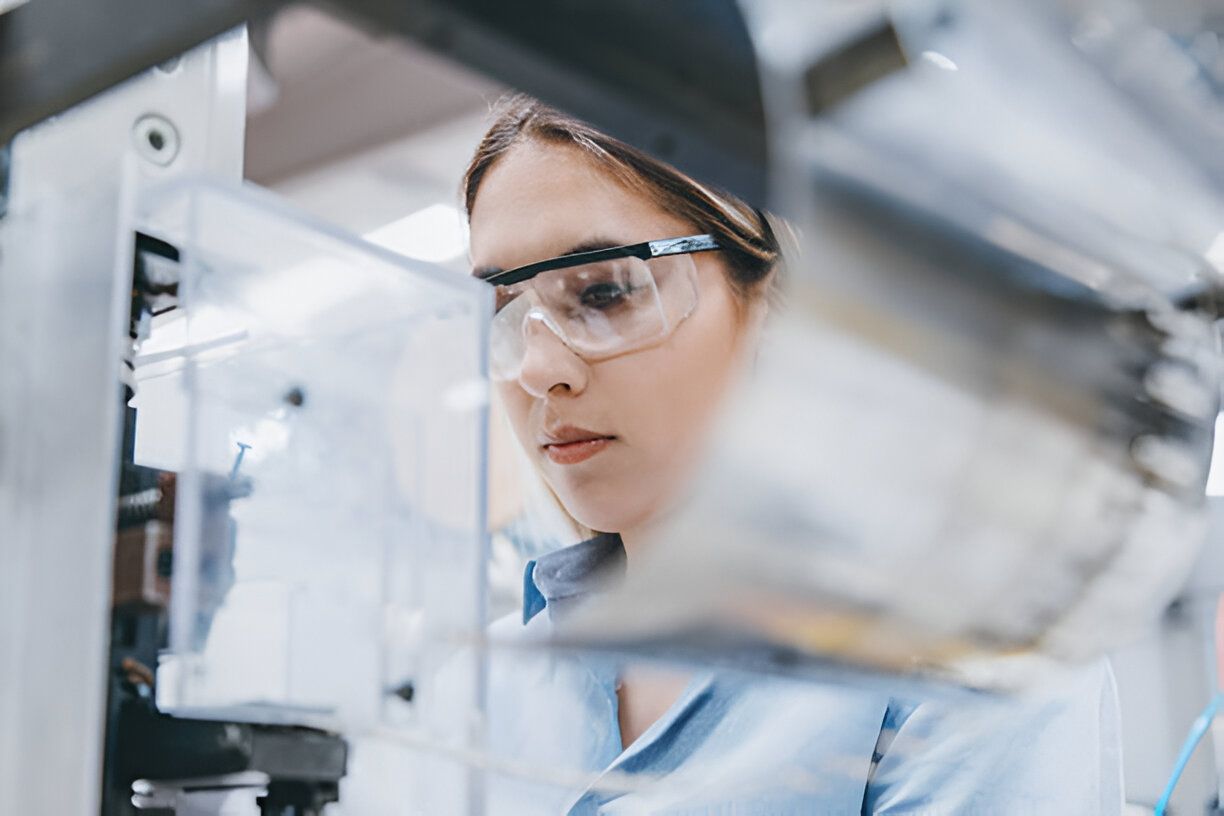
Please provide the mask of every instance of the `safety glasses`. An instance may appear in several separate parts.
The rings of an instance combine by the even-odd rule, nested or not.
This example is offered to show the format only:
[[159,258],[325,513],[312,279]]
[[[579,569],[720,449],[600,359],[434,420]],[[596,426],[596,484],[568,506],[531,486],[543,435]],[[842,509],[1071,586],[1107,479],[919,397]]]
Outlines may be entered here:
[[546,326],[570,349],[586,360],[597,361],[646,347],[666,339],[697,306],[696,267],[690,254],[720,248],[711,235],[695,235],[576,253],[500,272],[484,279],[496,287],[496,311],[491,327],[490,371],[495,380],[514,380],[520,375],[530,332]]

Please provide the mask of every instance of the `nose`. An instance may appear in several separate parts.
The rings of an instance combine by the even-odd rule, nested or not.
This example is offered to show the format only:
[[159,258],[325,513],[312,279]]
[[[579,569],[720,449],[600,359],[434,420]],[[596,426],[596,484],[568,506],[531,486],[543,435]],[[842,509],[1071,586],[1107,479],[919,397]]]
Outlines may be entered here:
[[574,395],[582,393],[587,386],[589,374],[588,364],[570,349],[540,318],[531,317],[524,328],[524,355],[518,379],[522,388],[534,397],[543,398],[558,391]]

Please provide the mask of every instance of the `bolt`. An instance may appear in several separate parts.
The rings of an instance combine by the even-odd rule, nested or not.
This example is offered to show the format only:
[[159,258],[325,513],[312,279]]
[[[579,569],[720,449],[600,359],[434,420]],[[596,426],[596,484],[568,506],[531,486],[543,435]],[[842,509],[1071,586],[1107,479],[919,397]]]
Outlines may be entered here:
[[244,458],[246,451],[253,446],[242,442],[236,442],[239,450],[231,470],[229,477],[231,481],[236,478]]
[[412,681],[406,681],[397,687],[391,690],[391,694],[406,702],[411,703],[415,696],[415,688]]

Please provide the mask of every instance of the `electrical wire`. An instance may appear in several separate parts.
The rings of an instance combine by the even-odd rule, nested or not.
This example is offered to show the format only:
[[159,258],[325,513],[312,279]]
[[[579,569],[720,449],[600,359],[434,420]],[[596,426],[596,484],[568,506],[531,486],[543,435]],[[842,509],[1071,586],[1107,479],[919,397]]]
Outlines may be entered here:
[[1209,729],[1224,698],[1224,694],[1217,692],[1194,723],[1183,745],[1166,786],[1154,810],[1154,816],[1165,816],[1169,800],[1195,749]]
[[1219,690],[1224,684],[1224,594],[1217,599],[1214,638],[1216,665],[1216,681],[1217,691],[1199,716],[1194,722],[1185,740],[1166,786],[1154,810],[1154,816],[1165,816],[1169,801],[1180,778],[1200,741],[1210,728],[1224,699],[1224,693]]

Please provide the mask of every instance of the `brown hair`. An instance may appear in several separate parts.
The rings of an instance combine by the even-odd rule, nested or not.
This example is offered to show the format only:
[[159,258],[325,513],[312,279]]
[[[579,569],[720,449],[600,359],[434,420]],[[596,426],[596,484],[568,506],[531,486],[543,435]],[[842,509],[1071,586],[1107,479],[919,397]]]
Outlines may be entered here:
[[493,108],[494,121],[479,144],[464,175],[462,185],[464,205],[469,218],[482,180],[495,161],[516,145],[532,139],[576,147],[627,186],[645,194],[663,208],[691,222],[699,231],[713,235],[723,249],[732,288],[743,302],[761,294],[780,258],[779,242],[766,215],[735,196],[703,185],[671,166],[578,120],[525,95],[513,95],[504,98]]

